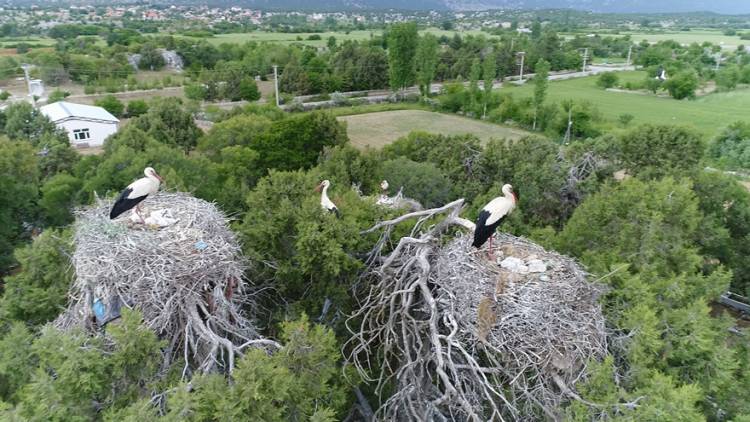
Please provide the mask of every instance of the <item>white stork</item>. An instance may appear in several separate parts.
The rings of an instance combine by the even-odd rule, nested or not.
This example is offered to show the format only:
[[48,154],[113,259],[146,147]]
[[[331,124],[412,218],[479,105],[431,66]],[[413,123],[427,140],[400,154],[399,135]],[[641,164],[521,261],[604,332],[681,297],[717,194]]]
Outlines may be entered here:
[[380,187],[382,191],[383,195],[387,195],[389,187],[389,184],[387,180],[383,180],[380,184]]
[[505,217],[509,215],[515,208],[517,203],[517,197],[510,184],[506,184],[501,188],[504,196],[496,197],[485,206],[480,213],[476,223],[474,234],[473,247],[480,248],[489,238],[490,242],[489,248],[491,254],[492,248],[492,236]]
[[320,203],[322,208],[327,211],[335,214],[340,219],[340,213],[337,207],[329,198],[327,194],[328,187],[330,186],[330,180],[324,180],[315,188],[316,192],[321,192],[322,190]]
[[110,219],[114,219],[125,212],[135,207],[135,212],[141,220],[141,223],[145,221],[140,213],[140,202],[150,195],[154,194],[158,191],[160,184],[163,180],[152,167],[148,167],[143,171],[146,177],[138,179],[126,187],[121,193],[111,209],[110,215]]

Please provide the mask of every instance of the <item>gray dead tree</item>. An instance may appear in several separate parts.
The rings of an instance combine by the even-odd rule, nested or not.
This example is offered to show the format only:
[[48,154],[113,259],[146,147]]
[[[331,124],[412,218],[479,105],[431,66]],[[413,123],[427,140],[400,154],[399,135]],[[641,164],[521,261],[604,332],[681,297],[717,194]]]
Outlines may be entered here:
[[[345,348],[347,357],[366,381],[373,383],[382,400],[374,415],[377,420],[464,421],[527,421],[560,418],[560,405],[569,400],[582,400],[575,392],[575,384],[586,376],[588,362],[603,358],[607,353],[607,331],[598,301],[603,288],[586,280],[586,274],[572,259],[548,251],[526,240],[505,234],[495,235],[500,263],[487,260],[485,252],[471,249],[471,237],[465,230],[474,228],[472,223],[459,217],[464,201],[458,200],[439,208],[410,213],[392,220],[378,223],[366,232],[383,231],[371,254],[363,285],[368,286],[358,309],[347,322],[351,337]],[[412,224],[411,233],[394,243],[390,237],[395,227],[401,224]]]

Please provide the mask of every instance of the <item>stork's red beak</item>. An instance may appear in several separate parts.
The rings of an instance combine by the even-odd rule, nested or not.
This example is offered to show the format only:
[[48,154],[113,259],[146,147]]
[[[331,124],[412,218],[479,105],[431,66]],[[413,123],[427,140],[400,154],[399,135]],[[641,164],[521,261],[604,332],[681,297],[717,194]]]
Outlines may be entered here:
[[154,171],[154,176],[161,182],[163,183],[164,181],[162,177],[155,172]]
[[321,183],[315,188],[315,192],[319,192],[321,191],[323,187],[323,183]]

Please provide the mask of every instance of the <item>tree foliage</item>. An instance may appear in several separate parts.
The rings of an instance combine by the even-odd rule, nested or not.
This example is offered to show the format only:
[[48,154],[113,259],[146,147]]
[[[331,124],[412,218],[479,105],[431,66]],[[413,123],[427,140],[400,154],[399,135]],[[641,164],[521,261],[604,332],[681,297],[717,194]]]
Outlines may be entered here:
[[612,72],[603,72],[598,78],[596,83],[600,87],[606,89],[614,87],[618,82],[619,79],[616,73]]
[[113,95],[108,95],[104,97],[95,101],[95,105],[103,108],[109,112],[116,117],[122,117],[124,113],[125,109],[125,105],[118,99]]
[[0,137],[0,195],[3,199],[0,203],[0,273],[6,273],[13,261],[13,249],[28,237],[28,231],[24,224],[29,225],[36,220],[37,212],[35,204],[38,193],[39,170],[37,158],[31,145],[27,143],[10,141]]
[[669,92],[672,97],[678,100],[687,99],[685,98],[691,99],[695,97],[695,91],[698,87],[699,81],[697,73],[693,70],[687,70],[678,73],[663,83],[664,88]]
[[393,90],[399,90],[411,86],[414,82],[416,77],[415,70],[415,57],[419,40],[416,23],[401,23],[393,25],[389,30],[388,47],[388,51],[390,78],[390,85]]
[[430,95],[430,86],[435,77],[437,62],[438,42],[435,36],[430,34],[426,34],[420,38],[416,51],[415,66],[416,66],[417,78],[422,96],[426,97]]
[[641,178],[658,178],[666,175],[681,176],[694,174],[698,169],[704,158],[706,147],[702,139],[696,133],[685,128],[665,125],[658,126],[650,125],[643,125],[624,134],[620,140],[621,162],[628,173]]
[[750,124],[743,122],[736,122],[731,125],[722,131],[720,135],[712,142],[709,148],[709,155],[724,167],[731,169],[750,169]]

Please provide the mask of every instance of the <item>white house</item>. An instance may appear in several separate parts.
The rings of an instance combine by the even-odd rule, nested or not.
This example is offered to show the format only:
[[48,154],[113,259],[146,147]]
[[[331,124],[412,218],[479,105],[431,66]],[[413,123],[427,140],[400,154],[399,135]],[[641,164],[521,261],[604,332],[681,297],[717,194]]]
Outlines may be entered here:
[[72,147],[90,147],[101,146],[106,138],[117,131],[119,120],[102,107],[60,101],[40,107],[41,113],[48,117],[57,127],[65,130],[68,134]]

